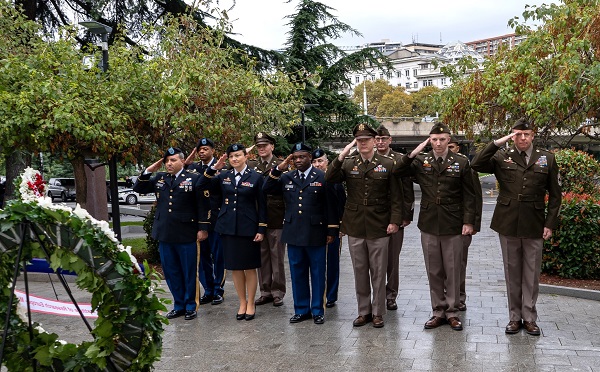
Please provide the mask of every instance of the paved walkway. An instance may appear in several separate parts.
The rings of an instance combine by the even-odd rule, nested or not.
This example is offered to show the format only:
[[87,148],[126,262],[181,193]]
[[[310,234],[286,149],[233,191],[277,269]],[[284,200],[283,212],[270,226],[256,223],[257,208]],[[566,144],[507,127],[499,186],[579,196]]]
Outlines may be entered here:
[[[203,371],[210,370],[247,371],[328,370],[381,371],[428,370],[441,371],[600,371],[600,302],[564,296],[541,294],[538,301],[539,323],[543,334],[539,337],[530,336],[523,332],[515,335],[505,335],[504,330],[508,317],[504,278],[497,234],[488,228],[494,201],[489,201],[483,216],[484,231],[475,236],[470,250],[467,277],[468,310],[461,314],[464,326],[463,332],[452,331],[448,325],[432,330],[424,330],[423,325],[430,316],[430,300],[418,229],[415,222],[406,229],[404,247],[401,254],[400,291],[398,298],[399,309],[385,314],[385,328],[376,329],[369,325],[353,329],[352,322],[357,315],[352,268],[346,241],[342,250],[340,295],[337,307],[326,309],[325,324],[316,326],[311,320],[296,324],[288,323],[294,311],[288,274],[288,291],[282,307],[274,307],[270,304],[257,307],[256,319],[252,321],[236,321],[235,316],[238,306],[230,274],[227,279],[224,303],[216,306],[202,305],[197,319],[188,322],[180,318],[173,320],[164,333],[162,360],[154,365],[157,371]],[[64,318],[41,315],[44,328],[57,332],[69,342],[77,342],[87,337],[83,325]],[[54,297],[49,283],[34,283],[32,292],[50,298]]]

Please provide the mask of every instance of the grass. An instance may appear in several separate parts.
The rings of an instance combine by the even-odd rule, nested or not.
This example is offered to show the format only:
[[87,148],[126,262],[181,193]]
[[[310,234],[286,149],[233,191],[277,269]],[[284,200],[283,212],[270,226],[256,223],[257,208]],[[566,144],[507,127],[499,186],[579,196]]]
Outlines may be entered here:
[[[144,221],[122,221],[121,224],[121,226],[143,226]],[[109,224],[111,228],[113,225],[113,223],[111,222]]]
[[122,242],[123,246],[132,246],[131,253],[137,256],[138,255],[144,254],[146,250],[146,238],[144,237],[137,237],[133,238],[124,238]]

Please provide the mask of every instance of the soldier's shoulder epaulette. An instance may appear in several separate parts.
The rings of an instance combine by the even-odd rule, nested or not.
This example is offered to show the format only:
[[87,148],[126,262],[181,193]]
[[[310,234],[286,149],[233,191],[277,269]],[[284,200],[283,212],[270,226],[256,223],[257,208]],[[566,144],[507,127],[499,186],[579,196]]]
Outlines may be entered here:
[[388,155],[384,155],[378,154],[378,156],[385,158],[387,158],[391,160],[394,160],[395,162],[395,158],[392,156]]
[[195,169],[189,169],[188,167],[187,172],[193,174],[198,174],[197,170]]
[[545,155],[549,155],[553,154],[553,153],[545,149],[537,148],[535,148],[534,151],[538,153],[541,153]]
[[467,159],[469,158],[465,155],[460,153],[455,153],[454,155],[464,158],[468,158]]

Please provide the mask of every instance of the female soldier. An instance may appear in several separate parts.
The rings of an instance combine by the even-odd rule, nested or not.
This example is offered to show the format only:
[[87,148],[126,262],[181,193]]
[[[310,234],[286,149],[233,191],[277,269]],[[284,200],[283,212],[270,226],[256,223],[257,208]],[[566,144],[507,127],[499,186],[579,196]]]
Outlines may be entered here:
[[[212,192],[221,194],[222,202],[216,224],[215,229],[221,236],[224,252],[224,259],[225,269],[231,270],[235,287],[240,303],[236,319],[253,320],[255,315],[255,305],[254,301],[258,285],[257,268],[261,267],[260,243],[263,239],[266,228],[266,198],[262,190],[263,186],[263,176],[246,166],[247,156],[246,148],[240,144],[233,144],[228,147],[226,153],[211,167],[206,170],[200,182],[202,187]],[[226,159],[233,168],[216,174],[224,168]]]

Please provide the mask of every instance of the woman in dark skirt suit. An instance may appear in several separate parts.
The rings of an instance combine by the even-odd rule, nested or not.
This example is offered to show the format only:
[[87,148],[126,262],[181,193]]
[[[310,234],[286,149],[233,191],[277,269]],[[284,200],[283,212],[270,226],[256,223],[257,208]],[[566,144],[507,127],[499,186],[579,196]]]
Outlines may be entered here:
[[[246,166],[247,156],[245,147],[240,144],[234,144],[229,146],[225,154],[211,167],[207,169],[200,181],[203,188],[208,189],[212,192],[221,194],[222,203],[214,230],[220,234],[224,251],[224,257],[225,269],[232,271],[233,280],[240,303],[238,312],[236,316],[238,320],[252,320],[255,315],[255,305],[254,301],[258,285],[257,268],[261,267],[260,244],[266,231],[266,197],[262,190],[263,186],[263,176]],[[224,168],[226,159],[228,159],[232,169],[217,173]]]

